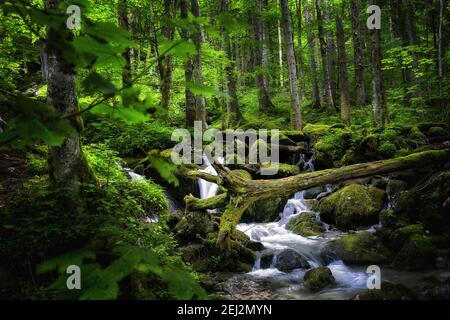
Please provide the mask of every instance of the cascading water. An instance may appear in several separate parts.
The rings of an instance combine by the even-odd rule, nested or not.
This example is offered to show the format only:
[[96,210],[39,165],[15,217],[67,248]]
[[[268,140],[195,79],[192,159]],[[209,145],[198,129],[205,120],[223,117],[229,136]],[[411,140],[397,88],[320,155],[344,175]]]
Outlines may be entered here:
[[[305,191],[295,193],[293,198],[288,200],[280,217],[279,221],[267,223],[243,223],[238,225],[237,229],[245,233],[252,241],[261,242],[265,249],[258,253],[253,269],[248,275],[252,277],[263,278],[273,281],[278,288],[274,294],[282,298],[295,298],[299,299],[323,297],[328,298],[341,298],[350,296],[359,290],[364,289],[366,285],[367,275],[362,268],[349,268],[341,261],[335,261],[327,265],[335,277],[338,287],[322,292],[318,295],[309,292],[303,288],[303,276],[307,270],[299,268],[287,273],[280,271],[276,267],[277,256],[284,250],[289,249],[294,250],[307,260],[311,267],[316,267],[324,265],[322,254],[326,243],[337,236],[338,232],[329,231],[329,225],[323,224],[326,231],[324,237],[304,237],[297,235],[286,229],[289,220],[303,213],[312,211],[305,200]],[[201,199],[205,199],[216,195],[219,188],[216,184],[200,179],[198,181]],[[206,157],[203,158],[207,168],[200,170],[213,175],[218,175]],[[314,171],[313,160],[308,160],[304,166],[304,171]],[[262,268],[261,259],[268,256],[272,258],[270,265]],[[325,193],[332,192],[330,184]],[[317,219],[320,223],[320,214],[316,212]],[[326,195],[322,193],[318,197]],[[305,160],[302,154],[301,159]]]

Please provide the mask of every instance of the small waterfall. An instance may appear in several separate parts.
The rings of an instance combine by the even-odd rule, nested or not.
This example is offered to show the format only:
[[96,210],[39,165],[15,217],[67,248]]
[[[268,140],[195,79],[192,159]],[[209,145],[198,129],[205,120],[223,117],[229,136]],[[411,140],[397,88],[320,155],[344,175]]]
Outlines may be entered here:
[[[214,196],[217,195],[218,189],[219,188],[217,184],[203,180],[204,179],[198,179],[199,191],[201,200],[202,199],[206,199]],[[210,174],[216,176],[217,174],[216,170],[214,168],[211,164],[208,158],[204,155],[203,158],[204,163],[207,167],[199,171]],[[221,157],[217,159],[219,163],[223,164],[225,160]]]

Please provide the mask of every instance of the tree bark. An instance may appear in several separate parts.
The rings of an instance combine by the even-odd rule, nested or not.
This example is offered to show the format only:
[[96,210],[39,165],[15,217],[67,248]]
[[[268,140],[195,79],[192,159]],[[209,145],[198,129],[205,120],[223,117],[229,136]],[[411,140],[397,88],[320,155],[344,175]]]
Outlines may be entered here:
[[288,70],[290,86],[291,100],[291,119],[292,127],[296,130],[302,130],[302,119],[300,101],[299,90],[297,80],[297,71],[293,39],[291,17],[289,8],[287,0],[280,0],[281,11],[282,15],[282,26],[284,35],[284,39],[286,54],[286,58],[288,66]]
[[[166,54],[162,59],[160,64],[161,82],[160,88],[161,92],[161,98],[160,105],[163,110],[167,110],[170,104],[171,96],[172,79],[173,67],[173,59],[172,55]],[[164,5],[164,16],[167,21],[163,21],[162,32],[163,36],[168,40],[173,40],[174,34],[174,29],[169,20],[171,19],[174,11],[174,4],[173,0],[165,0]]]
[[312,32],[311,33],[312,27],[308,6],[305,6],[305,20],[307,27],[307,33],[309,52],[309,62],[311,78],[312,93],[312,97],[313,105],[316,109],[320,108],[320,95],[318,81],[316,64],[314,58],[314,36]]
[[325,85],[325,96],[328,108],[331,113],[335,113],[335,104],[333,94],[333,89],[330,71],[330,63],[327,50],[327,44],[325,41],[325,33],[323,25],[323,21],[322,12],[319,0],[315,0],[318,28],[318,36],[320,47],[320,51],[322,59],[322,66],[323,74]]
[[439,33],[438,40],[438,67],[439,89],[439,94],[442,99],[442,90],[443,70],[443,27],[444,21],[443,23],[444,18],[443,14],[444,10],[444,2],[443,0],[439,0],[439,28],[438,35]]
[[[201,49],[203,36],[203,32],[201,26],[195,22],[196,30],[193,36],[193,40],[196,47],[197,52],[193,59],[194,75],[194,79],[197,84],[203,85],[203,77],[202,66]],[[203,128],[206,128],[206,102],[204,96],[200,95],[195,95],[196,107],[196,120],[202,122]],[[200,10],[198,0],[191,0],[191,8],[192,14],[196,17],[200,17]]]
[[[382,69],[382,60],[381,37],[381,30],[375,29],[369,31],[372,33],[372,56],[373,78],[373,117],[374,123],[377,128],[384,128],[388,121],[388,114],[387,107],[386,94],[384,84],[384,77]],[[379,5],[379,1],[377,0],[372,1],[374,5]]]
[[[194,123],[196,119],[196,102],[194,94],[186,86],[185,91],[185,115],[186,127],[190,128],[194,127]],[[185,79],[186,83],[192,83],[194,78],[194,68],[193,64],[192,57],[188,56],[184,64],[185,74]],[[187,19],[189,10],[187,0],[180,0],[180,13],[181,19]],[[189,32],[187,28],[182,28],[181,33],[182,37],[185,41],[189,41]]]
[[[65,20],[59,27],[51,26],[47,26],[47,40],[45,48],[48,59],[48,88],[47,95],[48,103],[54,106],[58,114],[62,117],[72,114],[77,114],[79,110],[76,85],[76,73],[74,65],[66,59],[60,49],[60,41],[72,42],[73,38],[72,32],[65,25]],[[52,184],[58,187],[66,189],[68,198],[72,199],[73,203],[77,203],[79,199],[77,197],[80,190],[80,183],[85,183],[95,182],[95,177],[87,162],[83,154],[80,139],[80,133],[83,127],[80,116],[73,116],[69,118],[75,130],[64,141],[61,146],[49,148],[48,158],[49,174]],[[46,10],[55,11],[63,15],[59,7],[61,0],[46,0],[45,3]]]
[[[229,97],[227,103],[227,114],[226,127],[231,127],[237,124],[241,119],[241,115],[237,96],[236,79],[235,70],[235,66],[232,54],[231,42],[230,38],[229,33],[226,28],[222,28],[222,31],[224,42],[225,51],[229,61],[225,67],[227,87],[227,92]],[[228,12],[228,0],[221,0],[221,6],[220,11],[224,13]]]
[[[125,65],[122,71],[122,82],[124,88],[130,88],[132,85],[132,78],[131,55],[131,51],[128,47],[123,54],[125,61]],[[127,0],[118,0],[118,14],[119,26],[128,31],[129,30],[128,11],[128,5]]]
[[266,22],[262,19],[262,14],[266,9],[266,0],[258,0],[257,7],[257,14],[255,17],[254,21],[255,39],[257,43],[255,54],[255,62],[257,67],[255,80],[258,92],[259,105],[260,111],[267,112],[273,109],[274,107],[271,100],[269,73],[269,50],[267,42],[267,29]]
[[336,35],[338,47],[339,71],[340,104],[341,114],[342,120],[346,126],[350,126],[350,112],[349,89],[347,69],[347,62],[345,46],[345,34],[341,18],[338,14],[336,17]]
[[350,0],[350,9],[351,21],[353,32],[354,61],[355,77],[355,102],[356,106],[361,107],[366,105],[366,93],[364,79],[364,67],[363,52],[362,33],[359,15],[360,9],[358,5],[358,1],[354,0]]

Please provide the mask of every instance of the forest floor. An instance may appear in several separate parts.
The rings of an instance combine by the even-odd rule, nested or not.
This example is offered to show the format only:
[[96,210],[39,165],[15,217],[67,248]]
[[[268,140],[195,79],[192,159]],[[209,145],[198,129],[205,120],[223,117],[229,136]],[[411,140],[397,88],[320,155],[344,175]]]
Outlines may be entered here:
[[32,178],[32,175],[27,168],[27,162],[25,153],[17,151],[7,150],[9,151],[0,153],[0,182],[1,180],[0,189],[0,209],[8,206],[14,195],[28,180]]

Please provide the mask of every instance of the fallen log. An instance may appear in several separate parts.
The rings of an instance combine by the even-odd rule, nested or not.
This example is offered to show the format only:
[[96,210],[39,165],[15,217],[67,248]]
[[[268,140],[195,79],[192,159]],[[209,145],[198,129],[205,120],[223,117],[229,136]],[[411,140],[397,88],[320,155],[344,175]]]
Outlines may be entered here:
[[186,205],[186,210],[189,211],[204,210],[209,209],[213,209],[225,206],[227,203],[229,199],[228,198],[228,194],[226,193],[222,193],[222,194],[206,199],[199,199],[191,195],[189,195],[185,196],[184,200]]
[[[226,189],[228,202],[222,201],[224,196],[220,196],[220,200],[212,198],[212,202],[222,206],[226,204],[225,210],[221,217],[220,227],[217,241],[217,245],[229,251],[236,235],[236,227],[239,222],[244,211],[253,203],[259,200],[273,198],[292,194],[312,187],[375,175],[380,175],[411,168],[438,165],[450,161],[450,149],[434,150],[421,152],[398,158],[352,165],[339,168],[301,174],[285,178],[269,180],[245,180],[234,174],[227,168],[220,164],[212,163],[218,174],[213,180]],[[195,200],[188,198],[197,208],[211,208],[210,204],[211,199]]]

